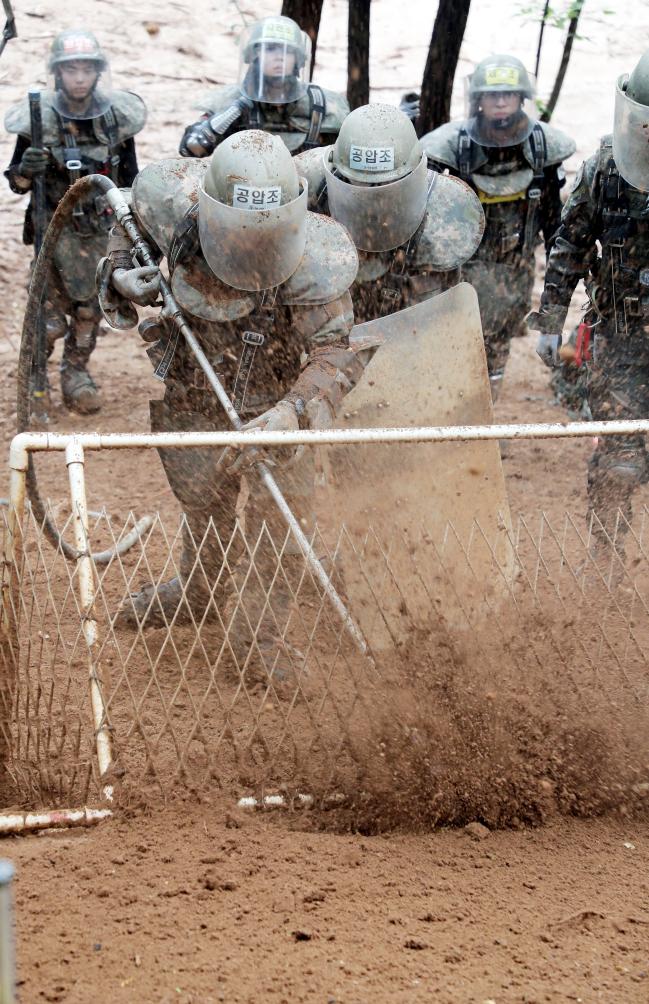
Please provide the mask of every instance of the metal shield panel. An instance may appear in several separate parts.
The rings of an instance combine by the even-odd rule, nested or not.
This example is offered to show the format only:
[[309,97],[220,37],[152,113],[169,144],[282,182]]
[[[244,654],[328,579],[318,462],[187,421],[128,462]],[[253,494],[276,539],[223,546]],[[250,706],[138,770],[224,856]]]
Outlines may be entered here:
[[[412,631],[439,624],[440,614],[455,627],[466,626],[482,608],[486,616],[512,583],[513,557],[508,535],[510,516],[498,441],[330,447],[325,451],[318,503],[318,522],[328,530],[330,548],[337,547],[337,566],[342,576],[352,612],[375,651],[403,642]],[[464,283],[421,304],[354,328],[351,340],[359,350],[379,345],[356,387],[345,397],[336,427],[345,428],[490,424],[494,421],[477,297],[472,287]],[[339,534],[341,524],[347,529],[342,539]]]

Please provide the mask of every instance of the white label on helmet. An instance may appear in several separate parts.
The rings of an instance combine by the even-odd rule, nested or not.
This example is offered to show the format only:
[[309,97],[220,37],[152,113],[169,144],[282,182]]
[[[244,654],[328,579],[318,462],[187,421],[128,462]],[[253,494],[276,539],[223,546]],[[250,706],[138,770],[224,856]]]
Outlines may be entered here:
[[292,23],[288,24],[277,21],[271,21],[264,24],[262,32],[261,41],[267,41],[289,43],[295,43],[295,30]]
[[281,186],[258,187],[237,183],[233,187],[233,206],[237,208],[246,209],[264,209],[281,205]]
[[86,36],[82,35],[74,35],[63,38],[63,51],[66,53],[91,53],[95,51],[95,46],[92,40]]
[[349,166],[354,169],[379,172],[394,170],[394,147],[364,147],[351,145],[350,149]]
[[520,78],[519,70],[515,67],[501,66],[491,66],[486,69],[485,74],[485,81],[487,86],[507,85],[512,86],[519,86]]

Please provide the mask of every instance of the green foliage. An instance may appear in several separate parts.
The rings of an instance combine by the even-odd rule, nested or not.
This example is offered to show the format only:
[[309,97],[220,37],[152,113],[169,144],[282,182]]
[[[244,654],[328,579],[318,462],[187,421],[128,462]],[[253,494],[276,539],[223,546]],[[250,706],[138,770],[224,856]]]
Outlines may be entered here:
[[[548,4],[546,11],[545,0],[523,0],[517,5],[515,16],[520,18],[526,22],[534,22],[545,27],[564,30],[573,18],[578,17],[585,7],[586,0],[566,0],[561,4]],[[599,13],[605,17],[612,16],[616,11],[611,8],[605,8]],[[580,40],[587,40],[587,36],[578,34],[574,37]],[[599,17],[594,19],[600,21]]]

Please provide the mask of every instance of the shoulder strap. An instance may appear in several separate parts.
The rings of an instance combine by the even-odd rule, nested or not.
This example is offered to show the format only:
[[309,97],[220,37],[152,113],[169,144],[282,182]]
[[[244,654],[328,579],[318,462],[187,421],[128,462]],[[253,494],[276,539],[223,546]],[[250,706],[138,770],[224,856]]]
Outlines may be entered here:
[[169,271],[171,275],[178,264],[197,251],[199,246],[198,215],[198,203],[194,203],[187,211],[180,222],[175,228],[171,242],[168,257]]
[[531,133],[529,139],[532,156],[532,165],[534,177],[537,181],[541,181],[544,177],[544,170],[547,159],[547,142],[546,137],[541,125],[537,121],[534,125]]
[[462,180],[468,181],[471,173],[471,152],[472,142],[466,127],[462,126],[458,132],[457,160],[459,174]]
[[322,123],[326,113],[326,100],[323,90],[317,85],[309,83],[307,91],[309,99],[309,116],[310,120],[309,129],[303,145],[303,149],[311,149],[319,145],[318,144]]
[[118,125],[114,111],[111,106],[100,118],[101,126],[108,139],[108,154],[110,166],[110,175],[112,180],[117,184],[120,159],[118,151]]

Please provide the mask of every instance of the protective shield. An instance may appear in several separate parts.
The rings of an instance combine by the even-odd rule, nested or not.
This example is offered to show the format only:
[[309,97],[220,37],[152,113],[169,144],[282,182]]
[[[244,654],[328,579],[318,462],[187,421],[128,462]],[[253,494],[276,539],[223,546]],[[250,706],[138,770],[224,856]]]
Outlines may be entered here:
[[111,72],[109,62],[83,58],[77,54],[68,59],[60,58],[50,72],[48,83],[50,103],[58,113],[65,118],[76,120],[87,120],[99,118],[108,112],[112,104],[113,92]]
[[338,177],[333,173],[330,158],[324,161],[330,215],[347,228],[357,248],[364,251],[378,252],[391,250],[406,242],[415,232],[423,219],[426,209],[428,190],[428,175],[426,158],[423,154],[418,166],[406,176],[388,184],[363,186],[355,185]]
[[[343,578],[351,610],[375,651],[405,640],[413,630],[430,628],[442,618],[460,628],[467,625],[466,612],[486,616],[502,599],[513,581],[513,551],[508,533],[510,517],[498,442],[484,442],[330,447],[325,454],[318,503],[318,523],[328,528],[330,548],[337,548],[337,566]],[[345,397],[336,426],[347,428],[490,424],[494,422],[477,298],[471,286],[463,283],[414,307],[356,327],[350,340],[358,350],[380,345],[355,388]],[[340,526],[345,526],[344,540],[340,538]]]
[[[284,205],[280,205],[278,191],[270,188],[254,190],[247,186],[245,195],[240,192],[243,208],[228,205],[213,198],[201,187],[199,191],[199,240],[207,263],[218,278],[236,289],[253,291],[271,288],[285,282],[296,270],[304,253],[306,240],[308,187],[305,179],[300,179],[301,195]],[[256,196],[262,208],[253,208]]]
[[240,61],[238,82],[242,93],[254,101],[278,105],[296,102],[306,94],[310,78],[311,62],[311,40],[291,19],[283,17],[270,17],[252,25],[244,32],[240,47]]
[[620,174],[632,186],[645,193],[649,191],[649,107],[638,103],[628,96],[622,88],[629,78],[626,74],[617,79],[613,136],[613,155]]
[[465,126],[470,137],[475,143],[488,148],[502,148],[522,144],[530,135],[538,118],[538,110],[534,99],[535,85],[531,75],[510,66],[503,67],[493,66],[484,70],[482,86],[476,87],[472,76],[465,79]]

